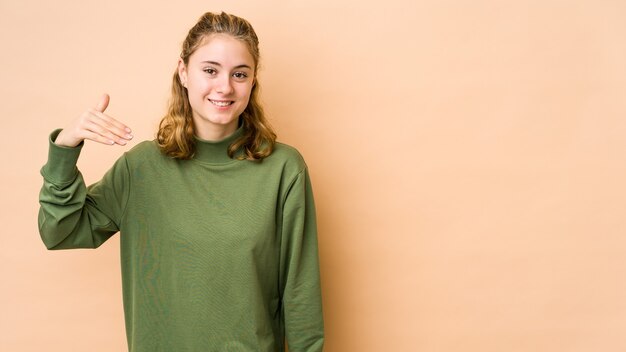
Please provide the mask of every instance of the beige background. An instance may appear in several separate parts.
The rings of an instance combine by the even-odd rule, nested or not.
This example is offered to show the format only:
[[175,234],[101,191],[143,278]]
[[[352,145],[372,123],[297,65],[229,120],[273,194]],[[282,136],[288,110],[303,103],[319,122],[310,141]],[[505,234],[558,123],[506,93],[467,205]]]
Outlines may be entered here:
[[[433,351],[626,351],[626,186],[626,39],[626,2],[617,0],[447,1],[232,1],[217,3],[194,1],[0,1],[2,157],[0,263],[0,351],[123,351],[126,347],[122,309],[118,235],[96,250],[46,251],[37,231],[37,197],[42,181],[38,170],[46,160],[48,132],[69,122],[106,92],[111,95],[110,114],[130,124],[139,140],[152,138],[168,97],[170,79],[184,35],[203,12],[226,10],[251,20],[261,40],[263,100],[281,141],[297,146],[309,164],[317,203],[328,352]],[[85,146],[79,165],[89,183],[96,181],[127,147]]]

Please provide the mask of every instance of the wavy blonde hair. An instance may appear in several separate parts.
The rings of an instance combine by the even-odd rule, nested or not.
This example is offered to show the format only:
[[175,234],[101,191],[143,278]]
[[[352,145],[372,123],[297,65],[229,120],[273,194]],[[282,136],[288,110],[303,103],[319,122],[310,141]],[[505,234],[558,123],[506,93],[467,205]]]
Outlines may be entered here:
[[[236,159],[260,161],[272,153],[276,139],[276,134],[266,119],[258,96],[260,87],[256,77],[260,59],[258,38],[250,23],[244,19],[224,12],[216,14],[207,11],[189,31],[183,44],[180,56],[187,66],[190,57],[203,42],[207,36],[218,33],[230,35],[246,44],[254,60],[254,79],[255,83],[252,88],[248,105],[240,116],[243,121],[243,134],[230,145],[227,152],[232,159],[239,148],[243,148],[244,153]],[[191,159],[195,154],[195,129],[192,117],[192,111],[186,89],[181,82],[176,68],[172,80],[171,96],[168,106],[167,113],[161,120],[157,134],[157,143],[164,154],[176,159]]]

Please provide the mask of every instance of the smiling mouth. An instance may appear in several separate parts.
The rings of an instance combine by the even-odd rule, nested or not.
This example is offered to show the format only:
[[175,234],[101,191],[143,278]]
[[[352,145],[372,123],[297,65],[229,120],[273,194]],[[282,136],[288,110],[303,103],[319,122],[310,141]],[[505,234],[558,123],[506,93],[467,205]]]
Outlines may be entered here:
[[217,106],[221,107],[225,107],[230,105],[234,103],[234,101],[224,101],[214,100],[208,99],[211,103]]

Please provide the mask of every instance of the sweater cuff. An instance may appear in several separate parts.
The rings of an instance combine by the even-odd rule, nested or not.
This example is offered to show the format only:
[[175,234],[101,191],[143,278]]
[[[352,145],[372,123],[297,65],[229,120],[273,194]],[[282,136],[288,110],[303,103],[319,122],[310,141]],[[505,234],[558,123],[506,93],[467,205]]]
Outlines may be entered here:
[[55,183],[68,183],[73,181],[78,172],[76,165],[84,143],[83,141],[75,147],[71,147],[61,146],[54,143],[61,129],[56,129],[49,135],[49,149],[47,162],[41,170],[41,173],[44,178]]

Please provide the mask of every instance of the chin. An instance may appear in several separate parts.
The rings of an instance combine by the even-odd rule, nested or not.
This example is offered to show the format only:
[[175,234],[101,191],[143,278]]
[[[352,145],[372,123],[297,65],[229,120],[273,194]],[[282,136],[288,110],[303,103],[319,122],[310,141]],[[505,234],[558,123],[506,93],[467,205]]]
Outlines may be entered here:
[[210,120],[212,121],[219,124],[222,124],[227,125],[238,119],[235,117],[219,117]]
[[236,117],[216,117],[212,118],[210,117],[206,119],[209,122],[214,124],[221,125],[225,126],[230,124],[238,120],[238,118]]

